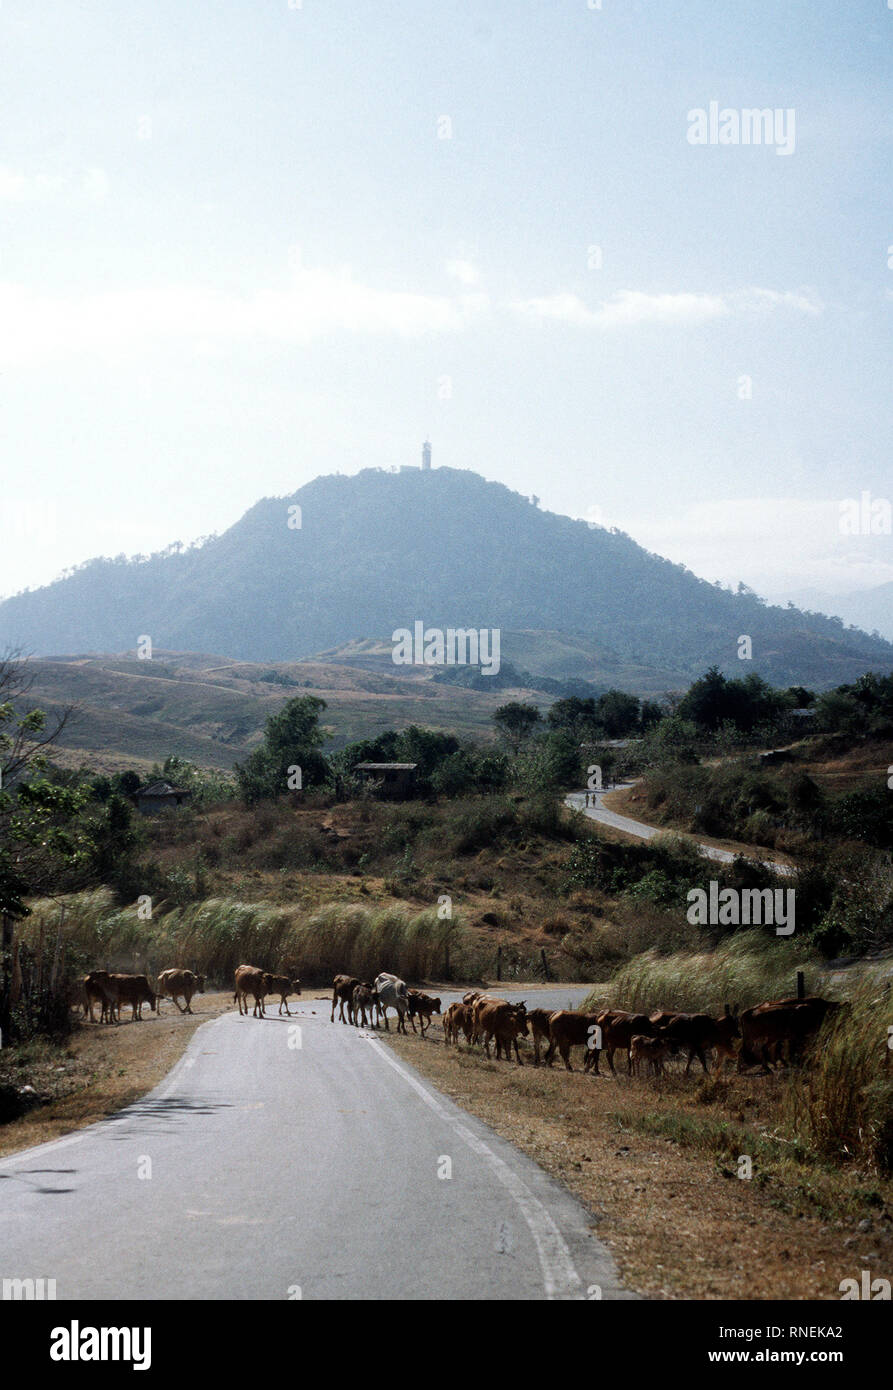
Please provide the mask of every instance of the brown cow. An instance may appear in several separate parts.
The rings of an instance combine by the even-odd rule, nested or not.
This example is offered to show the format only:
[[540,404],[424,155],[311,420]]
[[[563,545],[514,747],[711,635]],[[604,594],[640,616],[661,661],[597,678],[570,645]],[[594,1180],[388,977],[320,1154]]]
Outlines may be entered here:
[[[508,1002],[500,997],[487,994],[481,994],[470,1004],[472,1020],[472,1043],[480,1043],[482,1039],[482,1034],[480,1026],[480,1020],[483,1009],[490,1003],[507,1004]],[[519,1003],[511,1006],[526,1016],[526,1004],[524,1000]]]
[[[354,987],[349,1007],[349,1011],[356,1026],[367,1027],[367,1011],[372,1028],[377,1028],[378,1016],[378,1002],[374,987],[370,982],[356,982]],[[360,1017],[363,1017],[360,1025]]]
[[288,995],[292,993],[301,996],[301,983],[299,979],[294,979],[289,975],[277,975],[266,973],[267,995],[280,995],[280,1002],[278,1012],[281,1016],[284,1003],[287,1016],[291,1017],[287,999]]
[[583,1070],[599,1074],[599,1053],[604,1050],[611,1074],[616,1075],[613,1059],[614,1052],[619,1049],[627,1053],[627,1073],[631,1075],[631,1040],[634,1035],[652,1036],[657,1030],[645,1014],[636,1014],[621,1010],[607,1010],[599,1014],[596,1030],[587,1051]]
[[[333,985],[332,1008],[330,1022],[334,1022],[335,1006],[340,1003],[339,1021],[353,1023],[352,1008],[352,997],[355,986],[361,983],[357,978],[344,974],[335,975]],[[345,1004],[348,1009],[348,1017],[346,1020],[344,1014]]]
[[[192,1013],[191,999],[196,992],[205,992],[205,976],[194,974],[191,970],[171,968],[159,973],[157,981],[157,992],[159,999],[166,996],[171,998],[180,1012]],[[178,999],[181,995],[185,1001],[185,1008],[181,1008]]]
[[700,1060],[704,1073],[708,1070],[705,1055],[706,1049],[716,1050],[716,1070],[721,1070],[727,1060],[736,1055],[733,1040],[742,1035],[736,1015],[728,1011],[719,1020],[705,1013],[687,1014],[678,1014],[659,1030],[659,1036],[666,1039],[671,1046],[686,1049],[688,1054],[684,1075],[688,1075],[695,1055]]
[[630,1065],[634,1074],[640,1075],[642,1061],[646,1063],[649,1072],[658,1075],[663,1075],[663,1059],[669,1048],[668,1040],[657,1036],[653,1037],[640,1034],[636,1034],[631,1038],[630,1047]]
[[156,994],[151,988],[146,975],[112,974],[111,979],[117,987],[116,1002],[114,1008],[117,1015],[121,1003],[129,1003],[132,1008],[132,1021],[142,1021],[142,1004],[148,1003],[152,1011],[157,1013],[158,1002]]
[[551,1066],[557,1046],[567,1071],[574,1071],[570,1061],[570,1051],[573,1046],[581,1045],[587,1053],[594,1048],[597,1035],[596,1031],[599,1021],[599,1014],[560,1010],[553,1013],[550,1022],[550,1043],[544,1059],[547,1066]]
[[796,1061],[804,1045],[818,1032],[824,1021],[842,1006],[838,1003],[815,996],[807,996],[801,1000],[795,997],[776,1001],[769,1001],[743,1011],[739,1018],[742,1043],[738,1061],[738,1070],[742,1071],[759,1061],[763,1075],[771,1072],[770,1055],[772,1049],[781,1049],[788,1043],[790,1061]]
[[454,1042],[458,1043],[458,1030],[459,1024],[458,1019],[459,1011],[465,1008],[463,1004],[455,1002],[450,1004],[444,1013],[442,1023],[445,1045],[449,1046]]
[[467,1007],[469,1008],[472,1026],[471,1043],[480,1043],[481,1039],[479,1024],[481,1012],[487,1003],[505,1003],[508,1002],[498,997],[483,993],[470,991],[475,997],[469,1000]]
[[100,1022],[116,1022],[117,988],[108,971],[96,970],[88,973],[83,980],[83,988],[88,1004],[90,1021],[95,1022],[93,1011],[94,1004],[99,1003],[101,1011]]
[[658,1010],[650,1013],[649,1018],[650,1022],[657,1028],[664,1027],[674,1018],[680,1015],[682,1011],[678,1010]]
[[513,1045],[518,1066],[523,1065],[518,1046],[518,1036],[527,1036],[529,1032],[526,1016],[526,1009],[520,1006],[503,1002],[488,1002],[481,1012],[478,1023],[486,1054],[489,1060],[489,1044],[491,1037],[496,1039],[496,1060],[500,1058],[500,1047],[502,1047],[506,1062],[511,1060],[511,1046]]
[[421,1036],[425,1035],[426,1029],[430,1026],[433,1014],[442,1014],[441,1000],[414,989],[408,989],[409,1005],[409,1017],[414,1032],[415,1030],[414,1017],[418,1016],[420,1020]]
[[270,992],[268,988],[269,974],[254,966],[240,965],[235,972],[235,985],[234,1002],[238,1001],[240,1015],[248,1015],[247,1000],[250,994],[254,1000],[253,1016],[264,1017],[264,1001],[266,994]]
[[462,1003],[466,1005],[472,1005],[481,994],[481,990],[468,990],[463,996]]
[[550,1039],[550,1022],[555,1011],[540,1008],[536,1008],[528,1012],[527,1016],[531,1031],[534,1051],[534,1064],[539,1066],[541,1059],[540,1046],[543,1041],[548,1046]]
[[450,1005],[444,1015],[443,1022],[445,1041],[447,1045],[453,1043],[458,1046],[460,1028],[464,1035],[467,1045],[471,1043],[473,1031],[472,1005],[457,1002]]

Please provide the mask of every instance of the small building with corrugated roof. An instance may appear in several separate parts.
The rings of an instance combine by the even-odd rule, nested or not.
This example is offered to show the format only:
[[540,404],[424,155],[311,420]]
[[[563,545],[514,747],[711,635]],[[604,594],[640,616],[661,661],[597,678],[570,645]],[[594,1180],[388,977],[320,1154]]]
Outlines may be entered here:
[[380,796],[393,799],[404,799],[412,796],[416,789],[417,764],[402,762],[377,762],[367,761],[356,764],[354,769],[359,775],[366,786]]
[[164,780],[160,779],[147,784],[134,793],[134,798],[138,810],[145,815],[168,809],[173,809],[188,804],[192,796],[192,791],[178,787]]

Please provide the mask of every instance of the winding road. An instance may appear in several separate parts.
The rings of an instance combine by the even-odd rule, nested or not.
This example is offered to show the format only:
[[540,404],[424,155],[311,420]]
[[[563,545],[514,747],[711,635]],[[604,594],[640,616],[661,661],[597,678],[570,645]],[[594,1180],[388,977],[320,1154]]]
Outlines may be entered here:
[[[328,1003],[305,999],[291,1019],[271,1013],[262,1020],[230,1013],[200,1026],[173,1072],[147,1096],[108,1120],[63,1139],[0,1160],[0,1279],[55,1278],[58,1299],[551,1299],[630,1298],[585,1209],[532,1161],[440,1094],[374,1033],[330,1022]],[[574,1003],[566,990],[537,994],[545,1007]]]
[[[599,823],[623,831],[640,839],[649,840],[668,831],[669,827],[657,827],[625,816],[608,808],[604,803],[605,791],[587,792],[583,790],[570,793],[565,797],[565,805],[584,814]],[[736,857],[735,853],[695,840],[701,853],[706,857],[720,862],[731,863]],[[794,871],[789,865],[770,860],[760,860],[763,866],[783,876],[790,876]],[[633,782],[617,784],[612,790],[621,791],[633,786]],[[591,804],[587,806],[586,801],[588,795]]]

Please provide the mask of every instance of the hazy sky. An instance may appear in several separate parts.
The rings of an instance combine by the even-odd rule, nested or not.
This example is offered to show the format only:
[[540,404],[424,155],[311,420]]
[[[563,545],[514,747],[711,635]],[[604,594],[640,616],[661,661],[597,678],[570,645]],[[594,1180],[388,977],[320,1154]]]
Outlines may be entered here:
[[[773,596],[810,587],[838,591],[893,580],[891,535],[841,536],[840,501],[892,496],[890,319],[893,312],[891,73],[893,10],[876,0],[558,0],[3,0],[0,9],[0,401],[2,412],[0,595],[38,584],[91,555],[146,552],[228,527],[260,496],[287,493],[320,473],[415,462],[427,433],[437,464],[478,470],[566,514],[604,520],[710,579],[742,580]],[[779,144],[692,144],[693,110],[779,109]]]

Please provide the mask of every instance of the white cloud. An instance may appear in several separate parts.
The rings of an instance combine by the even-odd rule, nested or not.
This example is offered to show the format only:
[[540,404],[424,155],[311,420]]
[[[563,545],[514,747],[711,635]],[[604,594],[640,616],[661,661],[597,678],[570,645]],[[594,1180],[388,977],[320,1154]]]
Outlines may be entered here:
[[557,293],[552,295],[512,301],[510,308],[524,316],[535,319],[549,319],[576,325],[597,324],[598,314],[589,309],[577,295],[570,293]]
[[85,195],[91,199],[104,200],[109,190],[109,178],[102,168],[91,167],[74,174],[30,174],[5,166],[0,166],[0,201],[22,204],[64,196]]
[[373,288],[356,280],[348,268],[337,271],[296,267],[285,285],[244,295],[191,284],[105,290],[75,295],[48,295],[20,285],[0,283],[0,364],[21,365],[85,353],[150,348],[162,342],[181,341],[202,352],[210,342],[222,349],[239,341],[264,339],[281,344],[302,344],[329,333],[408,336],[455,332],[486,315],[490,304],[485,294],[472,293],[449,297]]
[[464,285],[470,287],[480,284],[481,280],[481,274],[478,268],[471,262],[465,259],[457,258],[446,263],[446,273],[459,281]]
[[703,578],[734,583],[742,580],[759,592],[795,590],[813,586],[840,593],[893,581],[889,536],[846,536],[840,532],[841,498],[807,501],[795,498],[746,498],[700,502],[673,513],[614,515],[605,524],[615,524],[648,549],[684,565]]
[[[242,292],[193,283],[99,289],[69,294],[46,292],[25,285],[0,282],[0,366],[15,366],[99,352],[139,352],[179,342],[195,353],[224,354],[240,342],[302,345],[326,335],[343,334],[413,338],[431,334],[453,334],[490,319],[494,312],[510,312],[576,326],[612,329],[647,323],[689,325],[746,313],[767,313],[784,308],[807,314],[821,311],[809,295],[760,289],[741,290],[724,295],[620,293],[593,310],[571,292],[495,305],[486,292],[474,286],[479,275],[470,261],[449,262],[459,283],[453,294],[428,294],[409,289],[379,288],[357,280],[350,267],[332,269],[304,266],[295,247],[288,276],[274,288]],[[109,181],[101,169],[91,168],[81,176],[80,194],[100,201],[108,195]],[[6,182],[9,194],[26,195],[13,177]]]
[[0,166],[0,201],[22,203],[39,200],[54,194],[66,186],[64,178],[58,176],[39,175],[29,175],[5,166]]
[[670,293],[650,294],[638,291],[621,291],[592,310],[574,293],[563,293],[512,301],[511,308],[522,315],[536,319],[551,319],[575,325],[608,328],[635,326],[646,323],[665,324],[697,324],[741,314],[769,312],[782,307],[813,315],[822,313],[822,303],[809,292],[782,292],[759,288],[748,288],[722,295],[703,293]]

